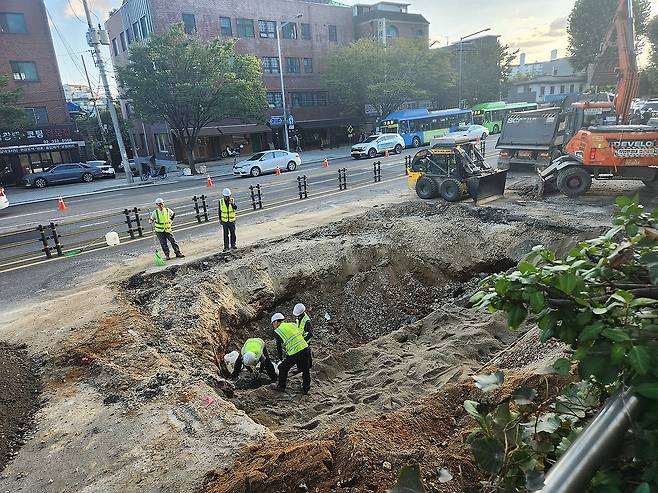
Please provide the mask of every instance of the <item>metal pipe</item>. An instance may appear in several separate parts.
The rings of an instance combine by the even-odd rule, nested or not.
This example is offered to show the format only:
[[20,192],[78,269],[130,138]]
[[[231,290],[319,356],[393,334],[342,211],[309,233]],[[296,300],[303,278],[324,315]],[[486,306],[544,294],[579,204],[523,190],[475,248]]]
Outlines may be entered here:
[[581,493],[585,490],[591,479],[604,462],[619,451],[621,442],[633,422],[638,419],[643,409],[643,401],[633,394],[632,387],[620,391],[610,398],[592,421],[567,451],[549,471],[545,479],[545,485],[540,493]]

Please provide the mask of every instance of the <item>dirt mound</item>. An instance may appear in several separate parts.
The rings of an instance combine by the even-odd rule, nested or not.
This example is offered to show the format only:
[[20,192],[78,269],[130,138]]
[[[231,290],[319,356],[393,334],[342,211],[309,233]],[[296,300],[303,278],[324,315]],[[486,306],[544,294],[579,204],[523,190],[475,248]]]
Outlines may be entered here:
[[39,405],[40,382],[36,372],[36,366],[34,361],[30,359],[24,347],[18,347],[0,344],[0,471],[2,471],[17,449],[22,445],[25,435],[31,427],[33,416]]

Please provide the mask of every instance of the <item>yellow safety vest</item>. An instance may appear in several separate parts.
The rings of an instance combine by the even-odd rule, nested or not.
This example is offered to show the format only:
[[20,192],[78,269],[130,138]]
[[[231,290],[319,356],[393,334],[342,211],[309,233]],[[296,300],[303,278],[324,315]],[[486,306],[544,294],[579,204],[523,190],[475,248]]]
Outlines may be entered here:
[[265,343],[263,339],[257,338],[248,338],[245,342],[241,350],[241,356],[248,352],[254,353],[257,361],[262,357],[263,351],[265,347]]
[[162,232],[171,233],[173,230],[172,225],[172,221],[170,215],[171,211],[167,208],[162,209],[156,208],[155,213],[154,230],[157,232]]
[[236,222],[236,214],[232,204],[229,202],[228,206],[223,198],[219,200],[220,212],[220,220],[225,223],[230,222]]
[[308,347],[308,346],[298,326],[294,323],[282,322],[275,330],[275,332],[281,339],[287,355],[291,356]]
[[297,321],[298,326],[300,330],[304,336],[304,337],[308,336],[305,330],[305,326],[308,321],[310,321],[310,317],[305,313],[301,320],[299,318]]

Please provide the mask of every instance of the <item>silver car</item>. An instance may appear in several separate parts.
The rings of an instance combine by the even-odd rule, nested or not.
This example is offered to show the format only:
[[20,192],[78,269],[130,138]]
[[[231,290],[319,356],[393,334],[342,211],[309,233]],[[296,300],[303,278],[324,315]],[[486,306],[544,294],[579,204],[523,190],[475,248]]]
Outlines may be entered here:
[[243,161],[236,163],[233,168],[233,174],[240,176],[249,176],[256,177],[264,173],[276,172],[277,167],[282,171],[295,171],[301,164],[301,159],[298,153],[289,152],[284,150],[272,150],[258,153]]
[[398,134],[377,134],[369,137],[363,142],[353,145],[351,150],[351,154],[354,159],[358,159],[365,157],[374,158],[387,152],[400,154],[405,147],[404,139]]

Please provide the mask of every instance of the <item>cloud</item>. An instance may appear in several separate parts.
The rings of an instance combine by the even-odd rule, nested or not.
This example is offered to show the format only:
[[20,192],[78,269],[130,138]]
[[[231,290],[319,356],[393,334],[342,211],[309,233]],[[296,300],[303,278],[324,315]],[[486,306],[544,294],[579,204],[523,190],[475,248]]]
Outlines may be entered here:
[[511,41],[509,41],[509,46],[522,51],[531,53],[537,56],[545,52],[547,56],[549,51],[556,48],[561,49],[565,49],[566,37],[567,17],[560,17],[555,19],[548,24],[517,33]]
[[[121,0],[94,0],[89,2],[90,8],[94,14],[99,16],[102,18],[106,18],[108,13],[111,9],[119,7],[121,4]],[[64,10],[64,14],[68,17],[77,17],[85,21],[85,15],[83,6],[81,0],[67,0]]]

